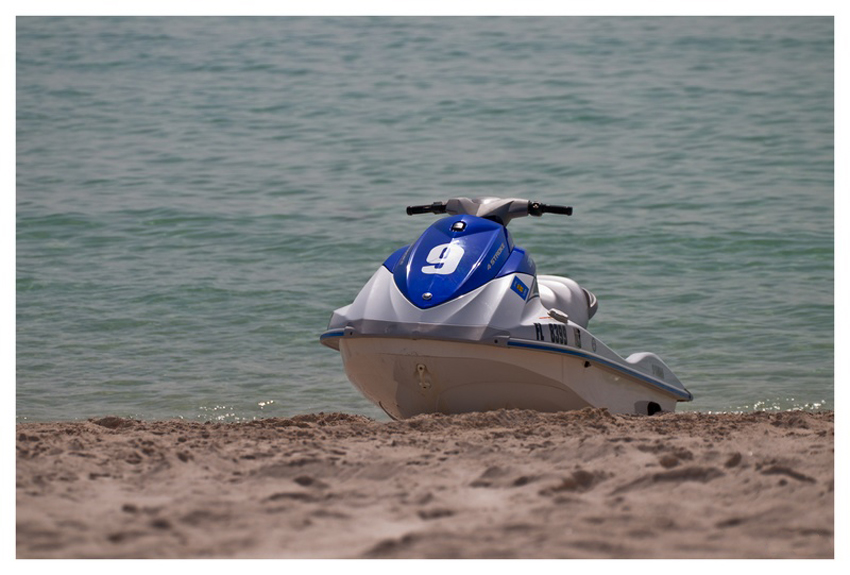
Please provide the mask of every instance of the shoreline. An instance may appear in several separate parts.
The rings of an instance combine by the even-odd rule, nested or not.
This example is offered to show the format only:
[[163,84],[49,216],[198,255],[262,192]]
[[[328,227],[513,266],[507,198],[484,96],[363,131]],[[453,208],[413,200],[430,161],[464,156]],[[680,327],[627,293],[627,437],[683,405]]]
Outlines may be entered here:
[[651,416],[612,415],[602,408],[552,414],[510,410],[449,416],[433,414],[396,422],[380,422],[358,415],[324,413],[232,423],[204,423],[180,420],[146,421],[107,417],[78,422],[16,423],[16,546],[18,558],[817,558],[834,558],[834,412],[667,413]]

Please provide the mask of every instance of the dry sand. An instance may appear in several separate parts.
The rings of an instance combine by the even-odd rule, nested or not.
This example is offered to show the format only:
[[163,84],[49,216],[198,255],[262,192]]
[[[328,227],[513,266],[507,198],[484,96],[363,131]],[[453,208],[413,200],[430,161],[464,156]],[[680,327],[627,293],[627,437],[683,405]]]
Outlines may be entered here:
[[17,425],[17,558],[198,558],[202,557],[339,558],[832,558],[834,553],[834,414],[799,412],[731,414],[678,413],[647,417],[610,415],[606,410],[587,410],[549,415],[526,411],[503,411],[455,416],[429,415],[391,424],[344,414],[322,414],[230,424],[177,421],[143,422],[112,417],[72,423],[27,423]]

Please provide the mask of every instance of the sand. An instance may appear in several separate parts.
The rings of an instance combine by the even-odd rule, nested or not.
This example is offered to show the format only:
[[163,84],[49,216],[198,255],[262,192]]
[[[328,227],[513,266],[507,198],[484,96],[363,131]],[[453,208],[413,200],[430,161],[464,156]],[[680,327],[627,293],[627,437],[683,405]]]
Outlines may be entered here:
[[430,415],[399,422],[377,422],[364,417],[341,414],[318,414],[243,423],[149,422],[108,417],[81,422],[17,424],[17,558],[832,558],[834,554],[834,413],[795,412],[731,414],[678,413],[648,417],[612,415],[601,409],[548,415],[529,411],[502,411],[454,416]]

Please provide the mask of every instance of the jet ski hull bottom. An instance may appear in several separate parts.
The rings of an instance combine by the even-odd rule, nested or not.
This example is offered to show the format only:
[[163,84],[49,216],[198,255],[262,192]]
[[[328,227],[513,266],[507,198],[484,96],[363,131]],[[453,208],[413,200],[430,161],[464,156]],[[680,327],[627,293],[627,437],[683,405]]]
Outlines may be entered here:
[[567,411],[591,407],[607,407],[612,413],[643,414],[674,410],[677,399],[622,372],[580,357],[504,345],[426,339],[370,337],[341,337],[339,346],[347,376],[361,392],[393,418],[400,419],[427,413],[453,414],[501,409],[530,409],[545,412]]

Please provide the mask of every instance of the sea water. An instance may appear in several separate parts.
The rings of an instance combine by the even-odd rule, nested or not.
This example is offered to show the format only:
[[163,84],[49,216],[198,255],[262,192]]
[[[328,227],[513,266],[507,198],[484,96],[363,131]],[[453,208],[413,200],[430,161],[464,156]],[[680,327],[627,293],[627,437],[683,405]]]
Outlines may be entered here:
[[415,239],[435,216],[406,217],[404,207],[461,196],[519,197],[574,206],[575,215],[520,219],[510,225],[516,241],[530,252],[542,273],[569,275],[596,294],[601,304],[590,330],[623,356],[646,350],[660,355],[696,397],[681,410],[833,409],[834,39],[832,18],[85,18],[17,18],[16,99],[16,411],[18,421],[77,419],[109,414],[149,419],[238,420],[332,410],[386,418],[348,383],[338,354],[317,342],[333,309],[348,304],[388,254]]

